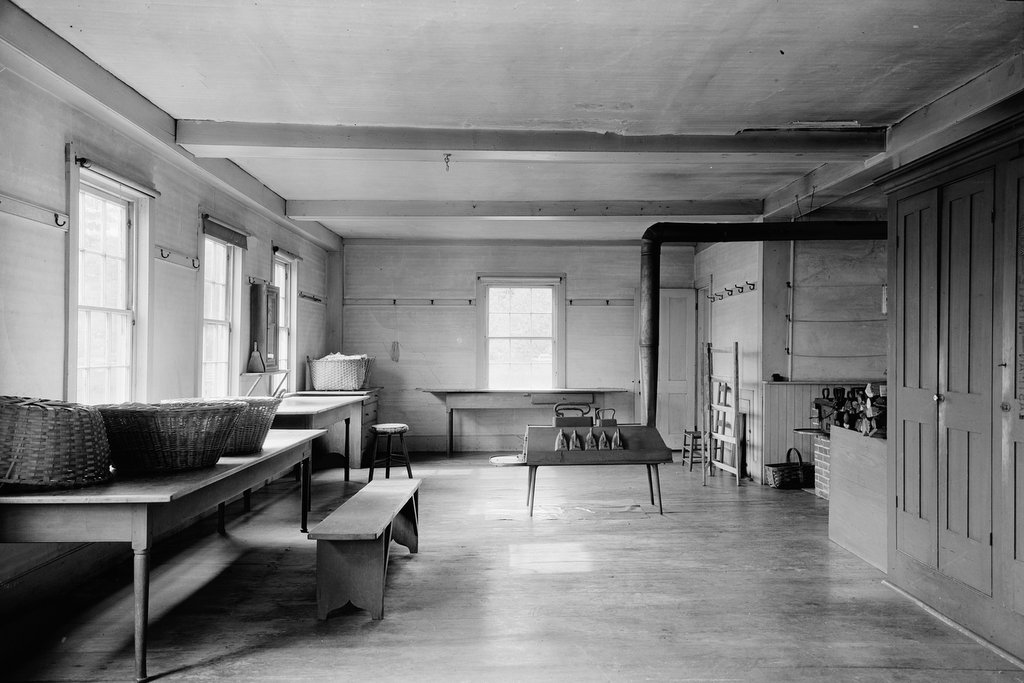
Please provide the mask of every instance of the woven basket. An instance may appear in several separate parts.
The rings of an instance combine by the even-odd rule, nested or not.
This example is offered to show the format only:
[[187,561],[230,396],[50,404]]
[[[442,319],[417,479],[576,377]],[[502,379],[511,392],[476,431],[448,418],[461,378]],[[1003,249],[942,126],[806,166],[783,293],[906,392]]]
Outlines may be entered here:
[[231,432],[228,444],[223,454],[225,456],[253,454],[261,450],[282,397],[267,396],[253,397],[244,396],[221,399],[203,399],[195,398],[162,400],[161,405],[185,403],[193,404],[200,403],[243,402],[246,406],[239,415]]
[[307,358],[310,381],[314,390],[320,391],[355,390],[363,388],[368,380],[376,357],[335,359],[329,358],[314,360]]
[[[786,462],[764,465],[767,483],[774,488],[784,489],[810,487],[814,486],[814,464],[803,464],[799,450],[795,448],[789,448],[786,454]],[[795,454],[796,462],[791,461],[791,454]]]
[[95,407],[47,399],[9,396],[0,396],[0,487],[12,486],[36,489],[81,487],[105,481],[113,476],[110,451],[102,417]]
[[238,415],[247,407],[243,401],[223,401],[177,403],[156,405],[140,403],[131,403],[97,406],[104,419],[114,467],[119,474],[180,471],[213,466],[225,452]]

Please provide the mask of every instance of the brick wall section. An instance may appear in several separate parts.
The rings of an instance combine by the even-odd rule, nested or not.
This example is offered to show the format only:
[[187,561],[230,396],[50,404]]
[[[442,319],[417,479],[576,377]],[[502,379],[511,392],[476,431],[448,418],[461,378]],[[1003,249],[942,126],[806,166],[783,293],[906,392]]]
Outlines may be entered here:
[[815,485],[815,494],[819,497],[823,498],[827,500],[829,496],[830,438],[823,436],[814,436],[814,443]]

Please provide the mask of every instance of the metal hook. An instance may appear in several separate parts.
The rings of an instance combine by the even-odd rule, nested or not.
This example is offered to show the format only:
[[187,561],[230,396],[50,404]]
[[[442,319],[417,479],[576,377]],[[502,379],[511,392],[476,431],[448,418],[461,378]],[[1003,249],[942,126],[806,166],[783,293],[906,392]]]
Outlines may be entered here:
[[724,299],[724,295],[720,293],[716,293],[715,296],[717,300],[722,300]]
[[57,227],[63,227],[67,226],[68,222],[66,219],[63,224],[60,221],[60,214],[54,212],[54,222]]
[[200,268],[201,263],[199,258],[195,257],[193,257],[192,259],[191,257],[192,267],[197,270]]
[[171,253],[171,252],[162,248],[160,248],[160,254],[161,258],[166,259],[170,257]]
[[725,293],[729,296],[732,296],[734,292],[733,289],[728,288],[724,288]]
[[738,293],[743,293],[744,289],[744,287],[738,284],[734,284],[734,287]]
[[756,284],[755,282],[745,281],[746,285],[749,287],[750,291],[754,291],[756,288]]

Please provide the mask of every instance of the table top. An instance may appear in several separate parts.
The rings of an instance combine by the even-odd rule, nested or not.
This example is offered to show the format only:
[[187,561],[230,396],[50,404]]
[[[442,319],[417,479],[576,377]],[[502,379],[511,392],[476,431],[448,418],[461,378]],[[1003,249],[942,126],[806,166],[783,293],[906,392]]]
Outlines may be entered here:
[[324,430],[272,430],[268,434],[261,451],[252,455],[223,457],[212,467],[167,474],[152,474],[122,479],[75,489],[10,493],[0,490],[0,505],[49,504],[110,504],[167,503],[185,496],[253,465],[274,458],[282,453],[324,434]]
[[484,393],[488,394],[539,395],[547,395],[569,393],[604,393],[627,392],[632,391],[624,388],[590,387],[569,387],[567,388],[539,389],[492,389],[470,388],[417,388],[417,390],[429,393]]
[[352,404],[361,404],[363,399],[362,395],[354,396],[324,396],[292,395],[284,398],[279,405],[275,415],[294,416],[307,416],[323,413]]

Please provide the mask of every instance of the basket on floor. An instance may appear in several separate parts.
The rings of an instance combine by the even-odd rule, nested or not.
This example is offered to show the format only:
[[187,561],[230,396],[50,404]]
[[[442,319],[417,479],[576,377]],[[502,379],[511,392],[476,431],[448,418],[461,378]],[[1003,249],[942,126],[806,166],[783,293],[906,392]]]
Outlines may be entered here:
[[369,356],[353,356],[341,357],[336,355],[314,360],[307,358],[310,382],[314,390],[320,391],[357,390],[363,388],[367,382],[376,357]]
[[106,481],[112,477],[110,450],[102,417],[96,407],[48,399],[10,396],[0,396],[0,487],[12,486],[29,489],[68,488],[85,486]]
[[119,474],[180,471],[213,466],[226,451],[236,419],[247,406],[243,401],[212,401],[159,404],[130,403],[97,406],[105,423],[113,464]]
[[246,397],[231,397],[223,399],[202,399],[196,398],[163,400],[161,404],[186,403],[213,403],[238,401],[247,404],[239,415],[232,429],[228,443],[223,455],[227,456],[252,454],[260,451],[272,424],[275,415],[282,398],[273,396],[264,396]]
[[[804,464],[799,450],[795,448],[789,448],[786,454],[786,461],[782,463],[768,464],[764,465],[764,469],[767,483],[774,488],[785,489],[809,487],[814,487],[814,464]],[[790,459],[795,453],[796,462]]]

